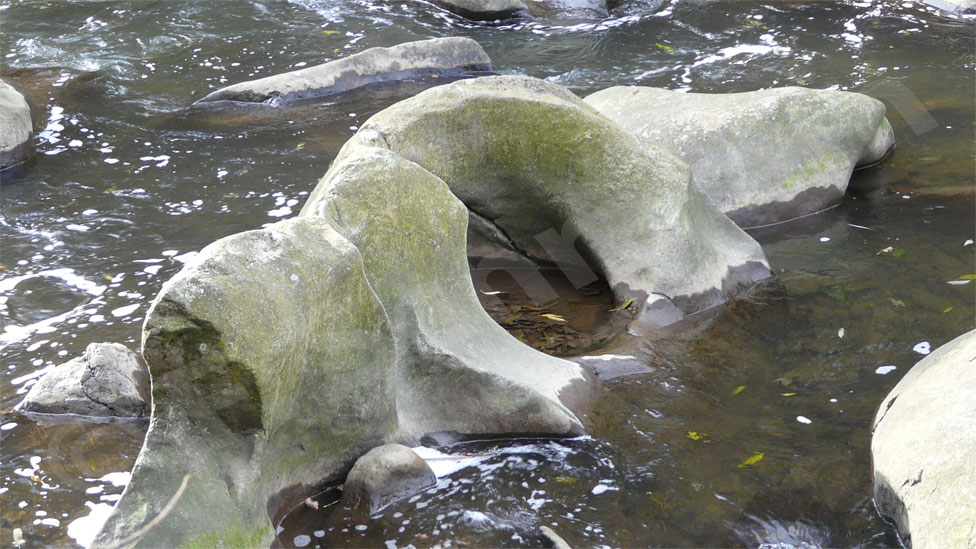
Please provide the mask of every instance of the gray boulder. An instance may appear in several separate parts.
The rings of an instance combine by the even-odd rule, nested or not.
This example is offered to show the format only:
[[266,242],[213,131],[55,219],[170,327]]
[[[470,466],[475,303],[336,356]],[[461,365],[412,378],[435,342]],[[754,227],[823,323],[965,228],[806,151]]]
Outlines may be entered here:
[[39,379],[15,409],[20,412],[93,416],[142,417],[149,413],[149,376],[145,364],[138,355],[122,345],[113,343],[93,343],[88,346],[82,356],[60,365]]
[[390,504],[419,492],[434,485],[436,481],[436,476],[427,463],[408,447],[398,444],[389,444],[372,449],[357,460],[347,477],[344,484],[341,505],[347,508],[371,514],[375,513]]
[[478,43],[469,38],[450,37],[404,43],[390,48],[372,48],[348,57],[286,73],[232,85],[215,91],[200,99],[196,104],[205,104],[223,101],[255,103],[292,101],[348,91],[369,84],[399,80],[426,75],[458,76],[471,72],[490,72],[492,68],[490,59]]
[[854,168],[880,162],[894,145],[894,137],[882,102],[857,93],[789,87],[730,94],[707,94],[685,93],[646,87],[611,87],[588,96],[584,101],[639,138],[646,147],[658,147],[671,151],[691,166],[694,180],[728,216],[741,227],[752,227],[779,222],[820,211],[838,203],[844,194]]
[[976,402],[972,393],[976,384],[976,331],[971,331],[943,345],[919,362],[906,374],[885,398],[875,418],[871,448],[874,466],[874,498],[880,514],[895,523],[905,544],[916,549],[951,547],[976,548]]
[[585,258],[588,267],[604,275],[621,303],[631,298],[642,305],[643,321],[661,326],[723,302],[729,294],[770,274],[760,246],[725,217],[691,180],[691,172],[683,162],[661,149],[643,144],[565,89],[544,81],[527,77],[505,76],[465,80],[433,88],[390,107],[370,118],[338,154],[337,165],[368,147],[385,148],[435,174],[470,209],[495,224],[514,246],[532,258],[551,261],[569,269]]
[[265,229],[237,234],[212,243],[162,288],[146,317],[142,348],[152,376],[153,418],[127,488],[94,543],[96,547],[115,546],[157,518],[188,474],[187,486],[170,513],[135,542],[144,547],[211,546],[267,547],[276,535],[271,517],[314,492],[314,488],[343,474],[361,454],[393,437],[397,428],[394,388],[395,348],[387,317],[364,275],[361,256],[355,247],[319,219],[284,220]]
[[583,429],[573,410],[579,410],[594,387],[585,369],[574,363],[545,355],[517,341],[487,315],[476,297],[466,259],[465,238],[468,215],[465,206],[452,195],[447,185],[422,167],[380,147],[351,142],[311,194],[300,216],[322,218],[361,250],[367,278],[384,305],[392,325],[398,351],[396,397],[401,435],[414,444],[426,433],[441,431],[490,434],[528,433],[579,434]]
[[950,13],[961,14],[972,14],[976,13],[976,0],[923,0],[924,3]]
[[28,160],[34,153],[32,120],[30,108],[24,96],[7,83],[0,80],[0,171],[20,164]]
[[476,21],[485,21],[504,20],[528,15],[537,16],[567,15],[607,16],[609,12],[606,0],[432,0],[432,3],[460,16]]

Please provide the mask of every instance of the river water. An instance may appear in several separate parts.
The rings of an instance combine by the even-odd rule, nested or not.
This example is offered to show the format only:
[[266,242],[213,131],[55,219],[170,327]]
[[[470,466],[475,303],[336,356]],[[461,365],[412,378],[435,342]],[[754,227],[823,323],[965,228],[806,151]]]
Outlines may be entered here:
[[[481,442],[447,450],[467,457],[468,466],[441,478],[437,488],[369,520],[301,511],[286,520],[280,537],[283,545],[400,546],[536,546],[538,525],[549,525],[574,546],[711,546],[783,541],[795,545],[896,546],[893,530],[877,516],[871,501],[870,423],[880,400],[925,352],[974,327],[974,286],[957,279],[974,271],[974,199],[974,22],[908,1],[674,1],[629,3],[606,19],[548,18],[479,26],[413,0],[181,1],[0,1],[0,60],[4,71],[37,66],[58,67],[53,72],[20,74],[20,83],[47,104],[35,165],[0,189],[0,322],[0,546],[9,546],[16,527],[31,546],[73,544],[91,531],[86,516],[102,513],[118,498],[141,443],[146,423],[32,418],[9,412],[39,375],[98,341],[115,341],[137,349],[142,318],[158,289],[193,253],[215,239],[295,215],[343,142],[372,114],[420,86],[387,87],[297,109],[208,115],[183,109],[216,87],[415,39],[459,35],[479,40],[499,72],[547,78],[584,95],[611,85],[636,84],[700,92],[728,92],[787,85],[862,91],[887,101],[899,148],[884,166],[855,174],[857,186],[837,209],[755,233],[778,276],[686,331],[645,342],[653,372],[607,382],[587,420],[590,436],[566,441]],[[77,79],[60,68],[93,73]]]

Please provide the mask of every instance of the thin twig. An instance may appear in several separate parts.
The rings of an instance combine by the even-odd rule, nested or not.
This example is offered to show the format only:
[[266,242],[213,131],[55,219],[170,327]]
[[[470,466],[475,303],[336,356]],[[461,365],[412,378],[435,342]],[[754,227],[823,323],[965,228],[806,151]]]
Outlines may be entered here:
[[119,549],[136,541],[154,529],[168,516],[184,493],[190,479],[190,474],[185,475],[179,488],[172,498],[155,518],[143,527],[109,547],[109,549]]

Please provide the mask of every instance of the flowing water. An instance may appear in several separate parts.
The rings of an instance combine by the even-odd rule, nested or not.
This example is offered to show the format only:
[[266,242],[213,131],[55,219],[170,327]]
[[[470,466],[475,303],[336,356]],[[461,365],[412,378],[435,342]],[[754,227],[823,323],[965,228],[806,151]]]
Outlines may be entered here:
[[[678,332],[643,342],[652,372],[607,382],[587,419],[590,437],[560,441],[473,442],[443,451],[464,456],[466,467],[441,477],[437,488],[389,508],[372,520],[301,510],[284,520],[282,545],[403,546],[538,546],[538,525],[549,525],[574,546],[703,546],[772,543],[843,546],[897,545],[892,529],[877,516],[871,501],[870,424],[881,398],[925,352],[974,327],[974,284],[956,279],[974,272],[974,160],[974,22],[909,2],[768,0],[631,2],[605,19],[549,18],[479,26],[414,0],[114,1],[0,1],[0,59],[4,72],[41,65],[55,70],[19,72],[17,81],[45,106],[35,164],[2,186],[0,228],[0,546],[10,546],[15,527],[31,546],[77,543],[121,493],[146,427],[145,422],[104,422],[28,417],[9,412],[41,374],[99,340],[138,346],[140,324],[151,299],[188,257],[215,239],[295,215],[343,142],[373,113],[431,82],[377,88],[293,109],[203,113],[183,109],[215,87],[315,64],[373,47],[454,34],[478,39],[501,73],[544,77],[584,95],[610,85],[637,84],[700,92],[732,92],[790,84],[861,91],[887,101],[899,148],[886,165],[855,174],[856,187],[835,210],[755,233],[778,276],[714,315]],[[597,287],[582,302],[558,311],[570,317],[608,296]],[[586,317],[614,324],[597,310]],[[569,343],[553,351],[572,353]]]

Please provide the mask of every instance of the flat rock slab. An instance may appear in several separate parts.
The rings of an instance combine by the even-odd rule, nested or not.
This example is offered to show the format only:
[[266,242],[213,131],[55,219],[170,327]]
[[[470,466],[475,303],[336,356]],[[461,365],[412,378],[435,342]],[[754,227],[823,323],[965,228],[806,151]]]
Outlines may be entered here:
[[854,168],[880,162],[894,145],[894,136],[885,115],[885,105],[877,100],[857,93],[789,87],[730,94],[684,93],[650,87],[611,87],[588,96],[584,101],[639,138],[647,147],[659,147],[672,152],[691,166],[694,179],[719,208],[741,227],[753,227],[780,222],[820,211],[841,202]]
[[465,73],[483,73],[492,71],[491,60],[477,42],[469,38],[449,37],[405,43],[389,48],[372,48],[348,57],[286,73],[232,85],[215,91],[201,99],[195,104],[205,104],[224,101],[273,104],[328,95],[347,91],[374,83],[388,82],[426,75],[440,75],[455,76]]
[[88,416],[142,417],[148,415],[150,403],[149,375],[146,366],[141,357],[122,345],[113,343],[93,343],[88,346],[83,356],[62,364],[43,376],[33,385],[23,401],[15,407],[16,411],[52,414],[72,414]]
[[883,401],[875,419],[871,448],[874,466],[874,498],[880,513],[895,523],[905,544],[915,549],[951,547],[976,548],[976,409],[976,399],[973,394],[976,383],[976,331],[970,331],[943,345],[919,362],[904,376]]
[[33,155],[33,131],[30,107],[22,94],[5,82],[0,81],[0,171],[23,163]]

